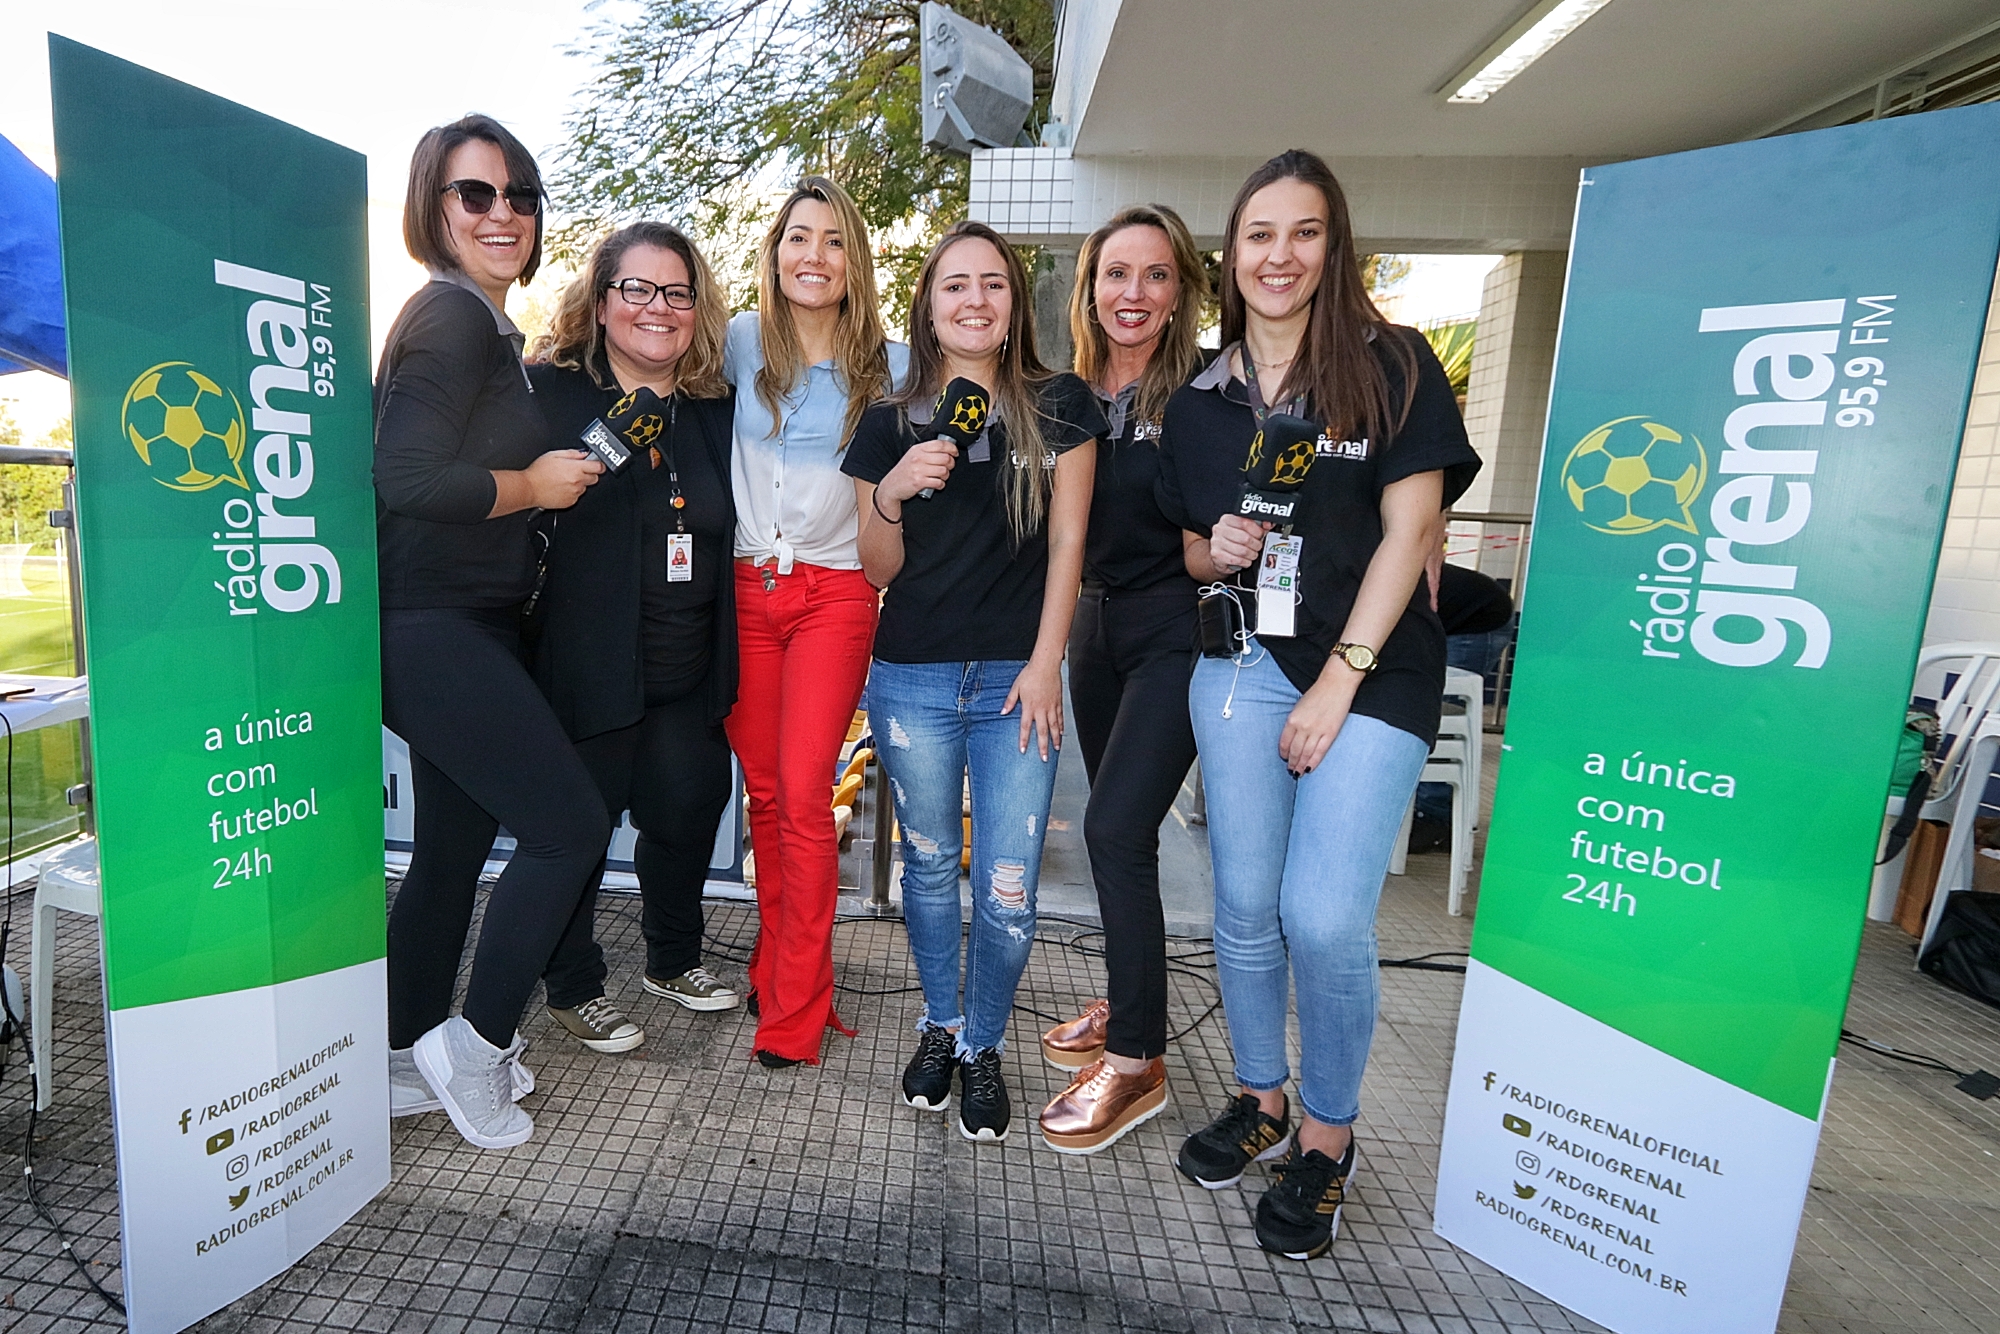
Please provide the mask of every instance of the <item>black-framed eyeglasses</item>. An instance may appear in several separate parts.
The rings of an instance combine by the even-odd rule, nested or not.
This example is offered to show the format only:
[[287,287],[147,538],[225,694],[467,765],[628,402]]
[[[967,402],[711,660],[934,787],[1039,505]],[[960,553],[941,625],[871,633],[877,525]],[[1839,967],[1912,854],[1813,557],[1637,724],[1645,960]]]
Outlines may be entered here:
[[656,284],[640,278],[629,278],[606,284],[607,290],[617,290],[626,303],[639,307],[650,305],[656,294],[664,296],[668,308],[686,311],[693,309],[696,303],[696,292],[692,286]]
[[538,213],[541,200],[540,192],[534,185],[510,184],[502,190],[486,181],[474,179],[464,179],[449,182],[440,193],[457,193],[466,212],[479,215],[490,213],[497,196],[504,195],[511,210],[518,216],[533,216]]

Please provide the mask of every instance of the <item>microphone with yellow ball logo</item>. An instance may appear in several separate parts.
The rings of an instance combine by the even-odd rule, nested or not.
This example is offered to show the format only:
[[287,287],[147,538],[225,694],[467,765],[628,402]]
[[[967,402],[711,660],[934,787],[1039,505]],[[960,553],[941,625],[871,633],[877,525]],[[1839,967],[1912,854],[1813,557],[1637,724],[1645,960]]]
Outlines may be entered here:
[[650,449],[665,431],[669,413],[668,406],[649,388],[642,386],[619,400],[602,418],[594,419],[581,434],[581,442],[602,461],[608,471],[616,472],[628,463],[634,453]]
[[1311,468],[1321,427],[1307,419],[1284,413],[1267,414],[1244,462],[1244,491],[1237,511],[1241,516],[1288,528],[1296,521],[1301,488]]
[[[973,445],[984,431],[990,418],[990,396],[985,388],[965,377],[955,377],[945,385],[935,404],[932,418],[922,439],[948,439],[957,446],[961,457],[967,456]],[[923,488],[919,494],[927,500],[935,494],[935,488]]]

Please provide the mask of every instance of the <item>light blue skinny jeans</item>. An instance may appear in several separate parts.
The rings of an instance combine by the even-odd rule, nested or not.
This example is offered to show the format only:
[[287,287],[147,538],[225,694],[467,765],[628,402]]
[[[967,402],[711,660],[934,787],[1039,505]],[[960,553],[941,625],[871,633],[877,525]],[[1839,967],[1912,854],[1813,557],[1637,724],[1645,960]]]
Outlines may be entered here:
[[1214,935],[1221,989],[1239,1083],[1256,1091],[1281,1088],[1289,1076],[1286,1035],[1288,994],[1295,979],[1301,1043],[1299,1102],[1312,1118],[1328,1125],[1349,1125],[1358,1117],[1360,1086],[1373,1036],[1378,1000],[1375,916],[1393,845],[1428,752],[1420,737],[1370,717],[1349,715],[1323,761],[1310,773],[1294,779],[1278,752],[1279,735],[1301,693],[1252,638],[1241,671],[1232,660],[1198,658],[1190,688],[1190,712],[1202,762],[1215,890]]
[[[1045,762],[1032,738],[1025,754],[1019,748],[1020,709],[1002,717],[1001,708],[1025,662],[1007,660],[906,664],[873,662],[866,691],[870,726],[892,787],[904,858],[903,917],[925,997],[924,1023],[958,1030],[960,1056],[1002,1046],[1017,987],[1035,938],[1038,878],[1057,765],[1054,749]],[[970,874],[973,915],[969,933],[963,933],[958,882],[963,844],[963,783],[969,767],[973,839]],[[964,947],[961,1006],[961,937]]]

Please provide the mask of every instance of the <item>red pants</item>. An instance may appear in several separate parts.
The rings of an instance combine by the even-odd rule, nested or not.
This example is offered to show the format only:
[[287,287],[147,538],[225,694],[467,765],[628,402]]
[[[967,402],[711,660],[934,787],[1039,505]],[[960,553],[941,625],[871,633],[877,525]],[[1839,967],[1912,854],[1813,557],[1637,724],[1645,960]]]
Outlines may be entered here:
[[740,661],[739,696],[725,728],[742,767],[748,792],[760,925],[748,972],[761,1010],[754,1047],[777,1055],[817,1063],[823,1032],[828,1025],[851,1035],[834,1011],[831,936],[838,889],[837,846],[831,803],[836,764],[868,673],[879,595],[862,573],[797,563],[789,576],[739,563],[735,564]]

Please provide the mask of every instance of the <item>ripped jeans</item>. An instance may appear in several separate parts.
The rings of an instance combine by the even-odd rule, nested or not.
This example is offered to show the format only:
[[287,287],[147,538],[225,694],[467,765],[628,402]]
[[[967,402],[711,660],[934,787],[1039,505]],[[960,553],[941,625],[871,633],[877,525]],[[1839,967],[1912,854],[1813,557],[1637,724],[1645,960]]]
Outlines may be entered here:
[[[960,1055],[1000,1047],[1036,930],[1035,902],[1045,831],[1056,775],[1056,753],[1043,762],[1034,740],[1020,752],[1020,708],[1003,717],[1000,711],[1025,661],[986,661],[906,664],[873,662],[866,693],[871,729],[894,794],[904,860],[902,911],[925,998],[925,1021],[959,1029]],[[970,875],[973,915],[964,953],[963,1005],[960,1001],[961,904],[958,883],[963,842],[963,777],[970,770],[972,837]]]

